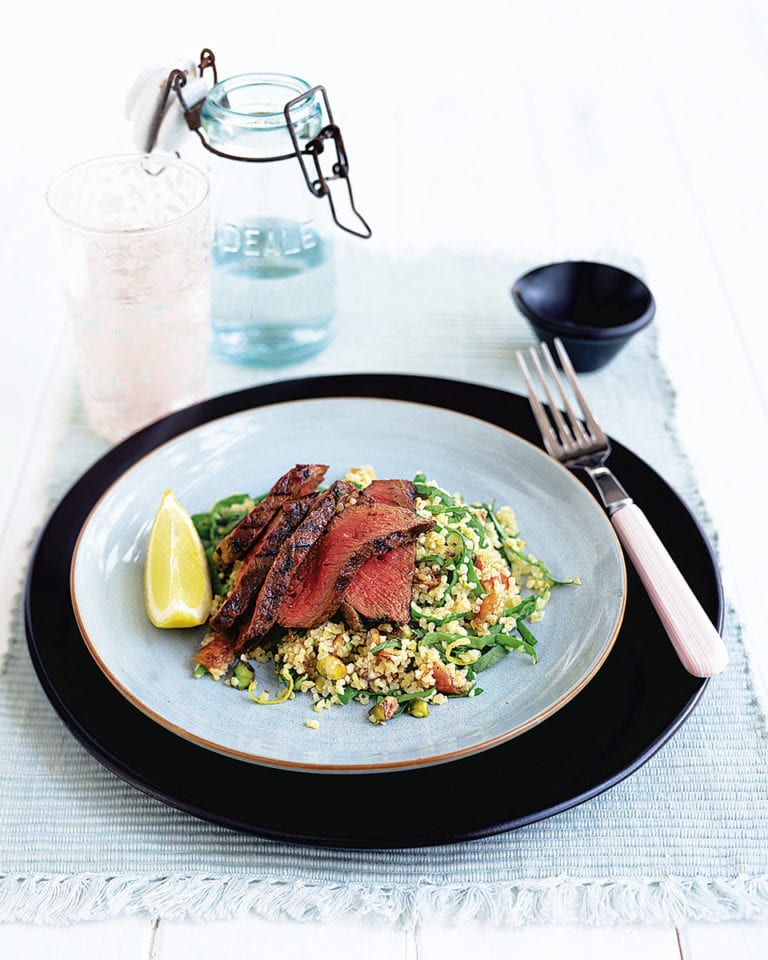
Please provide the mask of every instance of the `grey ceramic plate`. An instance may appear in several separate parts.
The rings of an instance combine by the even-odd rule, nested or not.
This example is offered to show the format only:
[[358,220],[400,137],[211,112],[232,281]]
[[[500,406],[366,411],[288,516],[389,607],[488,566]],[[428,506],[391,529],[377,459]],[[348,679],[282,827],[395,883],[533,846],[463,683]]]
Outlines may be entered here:
[[[483,421],[435,407],[393,400],[343,397],[289,402],[249,410],[204,424],[159,447],[127,471],[105,492],[84,524],[73,556],[71,578],[73,605],[86,646],[109,680],[130,702],[168,730],[217,752],[268,766],[327,773],[373,772],[415,768],[466,757],[518,736],[556,711],[582,690],[609,654],[623,618],[627,579],[621,551],[609,521],[590,493],[567,471],[527,441]],[[527,546],[559,575],[580,577],[583,585],[554,590],[544,618],[537,626],[539,661],[534,667],[526,657],[512,655],[482,674],[483,694],[472,699],[453,699],[420,721],[406,716],[383,727],[369,723],[366,708],[356,703],[317,714],[305,695],[277,706],[258,707],[244,694],[207,678],[191,678],[191,660],[204,630],[155,630],[145,616],[142,586],[144,551],[151,522],[163,492],[170,487],[190,512],[205,511],[219,498],[238,491],[256,494],[267,489],[276,477],[297,462],[329,463],[328,480],[343,475],[350,466],[371,464],[379,477],[412,477],[418,470],[467,498],[513,505]],[[276,690],[269,666],[264,666],[264,686]],[[306,727],[307,719],[320,719],[319,730]]]

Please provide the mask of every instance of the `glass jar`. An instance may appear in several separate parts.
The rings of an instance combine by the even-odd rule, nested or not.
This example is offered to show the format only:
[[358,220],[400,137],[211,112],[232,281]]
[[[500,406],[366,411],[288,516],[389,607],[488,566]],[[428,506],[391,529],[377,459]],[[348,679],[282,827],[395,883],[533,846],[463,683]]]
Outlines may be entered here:
[[290,114],[294,137],[288,127],[286,104],[313,89],[305,81],[285,74],[254,73],[235,76],[213,85],[202,106],[200,124],[210,151],[206,156],[210,182],[213,226],[212,249],[212,321],[214,341],[220,353],[233,360],[268,365],[290,363],[317,353],[329,342],[335,311],[335,276],[331,220],[326,206],[306,187],[294,142],[310,140],[320,132],[323,120],[322,105],[316,93],[301,100]]

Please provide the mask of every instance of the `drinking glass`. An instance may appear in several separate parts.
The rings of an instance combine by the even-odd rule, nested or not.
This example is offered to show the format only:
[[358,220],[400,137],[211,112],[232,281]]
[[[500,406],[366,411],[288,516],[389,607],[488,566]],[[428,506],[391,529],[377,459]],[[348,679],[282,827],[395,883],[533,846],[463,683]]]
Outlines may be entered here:
[[89,160],[62,173],[50,184],[46,198],[52,221],[54,247],[73,330],[79,384],[88,424],[102,438],[115,442],[162,416],[207,396],[210,331],[210,260],[209,189],[207,177],[200,169],[175,157],[131,154]]

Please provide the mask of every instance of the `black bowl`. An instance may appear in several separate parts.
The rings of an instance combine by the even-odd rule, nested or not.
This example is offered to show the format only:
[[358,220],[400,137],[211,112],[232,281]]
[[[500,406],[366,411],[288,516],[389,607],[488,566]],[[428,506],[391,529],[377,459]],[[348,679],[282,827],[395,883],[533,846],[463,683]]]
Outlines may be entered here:
[[612,265],[587,261],[565,261],[541,266],[526,273],[516,281],[511,290],[513,300],[540,339],[550,344],[556,336],[561,339],[577,371],[584,372],[598,369],[611,360],[634,335],[650,323],[655,313],[655,300],[646,284],[631,273]]

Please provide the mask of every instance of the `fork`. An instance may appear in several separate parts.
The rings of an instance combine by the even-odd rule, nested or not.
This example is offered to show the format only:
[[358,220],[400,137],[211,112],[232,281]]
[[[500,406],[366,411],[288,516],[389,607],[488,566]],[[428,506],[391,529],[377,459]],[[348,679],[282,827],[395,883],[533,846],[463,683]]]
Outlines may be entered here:
[[[580,409],[580,416],[576,415],[547,344],[539,343],[540,358],[535,348],[529,349],[529,357],[545,397],[549,413],[539,398],[523,352],[517,350],[517,359],[528,393],[529,401],[547,452],[570,469],[583,471],[591,478],[621,543],[629,556],[670,639],[684,668],[695,677],[711,677],[723,671],[729,661],[725,644],[647,518],[605,463],[611,452],[610,442],[594,417],[585,399],[569,357],[560,339],[555,337],[554,345],[562,370]],[[565,417],[548,384],[548,377],[556,385]]]

